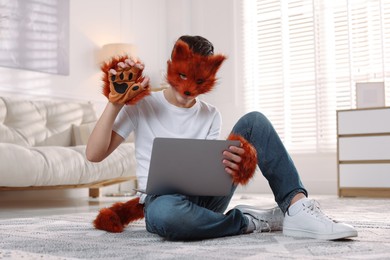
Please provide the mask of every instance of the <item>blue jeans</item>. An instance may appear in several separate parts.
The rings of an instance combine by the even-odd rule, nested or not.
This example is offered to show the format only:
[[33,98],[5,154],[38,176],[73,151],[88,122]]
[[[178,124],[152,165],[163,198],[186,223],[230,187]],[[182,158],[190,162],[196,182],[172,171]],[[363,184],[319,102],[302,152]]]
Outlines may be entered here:
[[[231,193],[225,197],[186,196],[178,194],[158,196],[147,196],[145,200],[145,215],[146,227],[149,232],[157,234],[169,240],[195,240],[235,235],[239,235],[246,231],[248,224],[247,218],[238,209],[233,209],[224,214],[236,188],[233,184],[232,186]],[[304,193],[307,197],[307,192],[301,182],[295,166],[279,137],[269,120],[262,114],[258,112],[252,112],[243,116],[236,124],[233,128],[232,132],[241,135],[247,140],[256,148],[258,155],[258,164],[264,176],[268,181],[275,197],[275,200],[284,213],[286,212],[293,197],[298,193]]]

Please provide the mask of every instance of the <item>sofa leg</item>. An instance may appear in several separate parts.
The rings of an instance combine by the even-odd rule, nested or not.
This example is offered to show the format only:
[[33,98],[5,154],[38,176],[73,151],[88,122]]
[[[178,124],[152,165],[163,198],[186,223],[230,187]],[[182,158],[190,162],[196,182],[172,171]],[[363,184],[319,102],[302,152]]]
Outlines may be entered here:
[[89,196],[93,198],[96,198],[100,196],[100,189],[98,188],[89,188]]

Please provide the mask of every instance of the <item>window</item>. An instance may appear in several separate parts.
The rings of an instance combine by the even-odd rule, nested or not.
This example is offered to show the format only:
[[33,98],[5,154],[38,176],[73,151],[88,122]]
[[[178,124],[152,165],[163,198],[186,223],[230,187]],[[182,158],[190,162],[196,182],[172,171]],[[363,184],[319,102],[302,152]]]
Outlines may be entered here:
[[69,75],[69,0],[15,0],[13,1],[0,1],[0,66],[38,71],[56,74]]
[[247,0],[242,2],[242,19],[244,79],[245,90],[244,97],[246,111],[258,110],[264,113],[273,123],[282,140],[291,152],[315,153],[320,152],[334,152],[336,148],[336,110],[356,108],[355,89],[356,82],[385,82],[387,103],[390,97],[390,0]]

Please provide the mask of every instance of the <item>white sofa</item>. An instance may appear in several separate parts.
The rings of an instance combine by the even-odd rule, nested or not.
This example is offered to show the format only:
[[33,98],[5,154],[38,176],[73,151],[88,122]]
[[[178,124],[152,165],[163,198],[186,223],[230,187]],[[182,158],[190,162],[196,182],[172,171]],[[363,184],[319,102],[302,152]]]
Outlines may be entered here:
[[124,181],[135,179],[135,158],[133,142],[126,142],[122,144],[108,157],[100,163],[89,162],[85,157],[85,146],[91,131],[97,119],[94,109],[93,104],[61,101],[37,100],[29,100],[10,97],[0,97],[0,190],[52,189],[65,188],[89,188],[90,196],[95,197],[99,196],[99,188],[105,186]]

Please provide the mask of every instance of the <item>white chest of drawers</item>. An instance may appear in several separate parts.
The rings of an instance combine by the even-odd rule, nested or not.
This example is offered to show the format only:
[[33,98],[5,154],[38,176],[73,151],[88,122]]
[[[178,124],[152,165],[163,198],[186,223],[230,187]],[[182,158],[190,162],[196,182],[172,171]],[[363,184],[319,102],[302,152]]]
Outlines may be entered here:
[[338,190],[339,196],[356,196],[379,197],[390,197],[390,107],[382,108],[342,110],[337,111],[338,159]]

